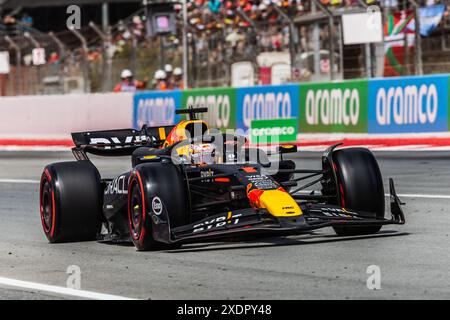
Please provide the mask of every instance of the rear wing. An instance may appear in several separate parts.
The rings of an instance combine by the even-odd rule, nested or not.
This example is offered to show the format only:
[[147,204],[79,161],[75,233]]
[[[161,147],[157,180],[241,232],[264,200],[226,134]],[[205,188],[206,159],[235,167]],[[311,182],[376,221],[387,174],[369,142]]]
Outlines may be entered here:
[[72,133],[72,138],[75,145],[76,146],[73,151],[79,153],[89,153],[104,156],[120,156],[131,155],[133,151],[139,147],[146,146],[152,148],[158,148],[162,146],[170,132],[175,126],[149,127],[143,126],[142,130],[126,129],[101,131],[81,132]]

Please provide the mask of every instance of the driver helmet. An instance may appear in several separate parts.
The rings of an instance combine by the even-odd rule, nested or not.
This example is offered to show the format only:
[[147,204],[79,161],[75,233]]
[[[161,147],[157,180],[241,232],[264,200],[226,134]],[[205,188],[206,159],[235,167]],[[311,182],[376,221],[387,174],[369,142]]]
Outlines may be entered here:
[[190,145],[188,151],[189,157],[192,164],[200,165],[201,164],[214,164],[215,162],[215,149],[213,145],[209,143],[207,144],[198,144]]

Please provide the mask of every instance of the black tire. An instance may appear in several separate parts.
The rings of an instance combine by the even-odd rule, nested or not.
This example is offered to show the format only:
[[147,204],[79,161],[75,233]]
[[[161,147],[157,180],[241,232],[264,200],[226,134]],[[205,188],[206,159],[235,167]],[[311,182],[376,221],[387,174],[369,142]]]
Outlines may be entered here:
[[186,197],[183,177],[176,167],[171,163],[149,163],[138,165],[130,176],[128,194],[128,216],[131,238],[137,250],[142,251],[170,249],[180,247],[159,242],[154,239],[153,234],[153,224],[151,216],[154,212],[152,205],[155,198],[159,198],[161,206],[161,210],[167,210],[171,229],[186,224],[187,219],[186,212]]
[[102,190],[99,173],[93,164],[87,161],[76,161],[51,164],[45,168],[41,177],[40,190],[40,212],[41,220],[44,232],[50,243],[57,243],[74,242],[95,240],[101,229],[102,217]]
[[[385,199],[383,182],[382,177],[377,161],[370,150],[363,148],[351,148],[334,151],[333,156],[338,181],[339,191],[341,198],[341,206],[351,210],[359,210],[373,213],[375,218],[384,219],[385,207]],[[335,232],[340,236],[347,236],[373,234],[379,232],[381,228],[381,226],[359,227],[334,227]]]

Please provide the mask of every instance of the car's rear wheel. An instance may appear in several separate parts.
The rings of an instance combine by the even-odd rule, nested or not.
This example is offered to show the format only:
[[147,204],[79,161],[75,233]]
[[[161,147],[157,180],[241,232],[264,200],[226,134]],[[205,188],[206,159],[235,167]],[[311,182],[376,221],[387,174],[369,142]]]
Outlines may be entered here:
[[100,176],[94,165],[87,161],[82,161],[78,162],[67,162],[48,165],[44,170],[41,177],[40,188],[40,213],[43,230],[50,243],[74,242],[91,240],[95,240],[101,228],[102,216],[102,190],[100,180]]
[[[340,205],[345,208],[356,211],[358,210],[373,214],[373,218],[384,219],[385,207],[385,197],[382,176],[376,159],[370,150],[363,148],[350,148],[338,150],[333,153],[333,157],[338,185],[338,191],[340,195],[341,201]],[[334,227],[335,232],[341,236],[346,236],[372,234],[379,232],[381,228],[381,226],[357,227]]]

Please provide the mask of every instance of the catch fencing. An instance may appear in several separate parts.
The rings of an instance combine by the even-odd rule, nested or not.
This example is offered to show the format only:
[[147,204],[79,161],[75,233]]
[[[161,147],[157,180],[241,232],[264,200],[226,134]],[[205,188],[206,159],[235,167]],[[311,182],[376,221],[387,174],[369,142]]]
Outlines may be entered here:
[[[450,16],[447,10],[437,28],[427,36],[420,36],[421,42],[416,42],[410,30],[384,39],[383,43],[367,45],[343,45],[341,15],[349,13],[366,12],[368,8],[364,1],[353,1],[351,6],[327,7],[332,14],[332,20],[325,14],[326,10],[313,5],[318,1],[306,1],[304,10],[294,16],[285,17],[279,16],[273,24],[249,21],[249,27],[230,26],[204,31],[201,24],[192,22],[188,27],[188,79],[190,88],[231,86],[234,80],[232,70],[234,63],[245,62],[252,67],[254,74],[249,75],[247,85],[274,83],[270,76],[270,63],[266,61],[267,53],[282,57],[282,62],[287,68],[272,72],[286,74],[275,82],[282,83],[296,82],[300,83],[388,76],[403,76],[414,75],[419,72],[417,62],[422,61],[424,75],[450,72],[449,47]],[[146,32],[142,10],[113,26],[103,29],[91,24],[79,30],[68,30],[55,34],[48,34],[20,24],[13,27],[0,26],[0,30],[4,36],[0,40],[0,50],[9,52],[11,68],[10,73],[0,75],[0,94],[4,96],[50,94],[110,92],[119,80],[122,69],[131,69],[139,80],[148,80],[147,89],[154,89],[153,74],[168,62],[175,67],[181,66],[182,59],[181,30],[176,35],[148,38]],[[384,19],[401,14],[412,15],[410,4],[402,14],[397,7],[381,7]],[[45,65],[33,65],[32,51],[37,48],[45,49]],[[213,22],[223,25],[224,21],[219,20]],[[396,47],[390,53],[389,47]]]

